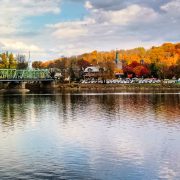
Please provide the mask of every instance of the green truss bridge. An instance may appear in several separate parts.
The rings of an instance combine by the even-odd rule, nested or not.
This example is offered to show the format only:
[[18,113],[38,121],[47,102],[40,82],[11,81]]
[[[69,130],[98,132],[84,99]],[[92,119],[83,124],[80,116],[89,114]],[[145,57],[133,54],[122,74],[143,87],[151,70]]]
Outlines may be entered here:
[[16,69],[0,69],[0,82],[35,82],[33,81],[43,82],[54,81],[54,79],[52,78],[48,69],[37,69],[39,70],[33,69],[18,70]]

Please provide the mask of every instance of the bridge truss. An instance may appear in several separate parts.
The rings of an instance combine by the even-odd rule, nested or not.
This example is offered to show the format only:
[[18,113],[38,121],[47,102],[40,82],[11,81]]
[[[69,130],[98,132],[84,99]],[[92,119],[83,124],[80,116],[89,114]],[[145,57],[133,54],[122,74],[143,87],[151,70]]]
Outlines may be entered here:
[[48,69],[37,69],[39,70],[31,69],[22,70],[12,69],[0,69],[0,81],[44,81],[53,80],[53,79],[50,75],[50,73]]

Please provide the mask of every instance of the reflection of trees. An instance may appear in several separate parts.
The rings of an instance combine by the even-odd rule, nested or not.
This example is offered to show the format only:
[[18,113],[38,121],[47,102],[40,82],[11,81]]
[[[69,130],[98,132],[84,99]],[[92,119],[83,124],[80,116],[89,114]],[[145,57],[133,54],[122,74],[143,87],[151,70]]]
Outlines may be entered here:
[[166,123],[176,123],[180,118],[180,96],[176,94],[176,95],[159,94],[157,95],[148,95],[144,94],[138,95],[134,94],[114,95],[83,95],[63,94],[65,95],[44,96],[37,95],[31,96],[0,96],[0,124],[4,127],[13,127],[18,123],[21,125],[25,124],[29,120],[33,121],[40,120],[44,118],[52,118],[50,114],[55,115],[54,117],[58,118],[63,121],[62,123],[64,124],[81,119],[82,118],[89,120],[104,120],[110,123],[121,120],[125,121],[128,120],[132,120],[136,121],[140,123],[147,122],[151,120],[156,121],[162,121]]
[[53,96],[43,97],[45,96],[40,97],[40,96],[26,96],[21,95],[15,96],[12,95],[8,96],[5,95],[0,97],[0,124],[5,127],[13,127],[18,123],[21,125],[25,124],[27,119],[28,119],[32,118],[30,116],[33,118],[39,114],[44,109],[45,105],[48,105],[54,101],[52,98],[53,98]]
[[162,95],[153,96],[152,99],[151,103],[154,105],[152,106],[156,115],[157,120],[159,120],[164,119],[166,123],[177,123],[175,122],[180,121],[180,96],[176,94],[176,95],[171,94],[167,95],[166,94],[162,94]]
[[68,113],[68,97],[65,95],[60,96],[62,97],[62,102],[61,100],[62,104],[62,111],[63,119],[63,123],[66,123],[68,120],[68,115],[67,117]]
[[[59,97],[58,97],[59,102],[58,100],[57,104],[58,102],[63,103],[59,105],[59,107],[62,106],[63,122],[63,123],[67,123],[69,119],[69,121],[75,120],[74,121],[77,119],[77,114],[80,113],[85,110],[91,101],[93,99],[89,96],[80,95],[66,94],[65,94],[63,95]],[[61,97],[61,102],[59,99]],[[83,117],[85,116],[83,115],[82,115]],[[57,97],[56,98],[57,100]]]
[[96,96],[96,103],[98,103],[101,108],[99,111],[103,111],[102,115],[104,113],[110,112],[108,113],[114,114],[114,116],[111,120],[116,119],[114,118],[123,119],[128,119],[130,118],[135,119],[139,121],[145,120],[149,120],[152,116],[159,121],[160,120],[162,120],[167,123],[170,122],[172,123],[177,121],[179,119],[178,116],[180,117],[180,96],[176,94],[172,95],[165,94],[161,94],[155,95],[157,94],[148,95],[144,94],[138,95],[132,95],[125,94],[127,95],[108,95]]
[[[24,100],[23,96],[14,97],[12,96],[2,96],[0,99],[0,115],[1,123],[6,126],[13,127],[17,116],[21,117],[23,112],[24,113],[25,113]],[[21,119],[24,120],[26,119]]]
[[92,116],[94,116],[97,118],[107,120],[108,122],[112,122],[118,120],[134,120],[140,122],[138,123],[145,122],[151,120],[151,117],[155,121],[163,121],[167,123],[170,122],[172,123],[176,121],[180,115],[179,111],[180,107],[179,103],[180,99],[179,95],[155,94],[143,94],[139,95],[135,94],[113,95],[103,94],[105,95],[76,95],[71,94],[67,95],[61,95],[61,101],[57,100],[60,102],[59,107],[62,106],[63,121],[67,123],[69,121],[75,120],[82,117],[86,119],[91,120]]

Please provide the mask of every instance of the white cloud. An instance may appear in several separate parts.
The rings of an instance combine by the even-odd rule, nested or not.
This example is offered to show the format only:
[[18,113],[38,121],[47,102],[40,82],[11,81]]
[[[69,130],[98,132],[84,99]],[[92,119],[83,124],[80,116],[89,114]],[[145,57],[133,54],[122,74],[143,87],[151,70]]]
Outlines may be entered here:
[[93,6],[90,1],[86,1],[85,4],[85,8],[88,9],[92,9],[93,7]]
[[4,12],[18,15],[22,16],[31,15],[35,16],[36,15],[47,13],[59,13],[60,11],[59,2],[60,4],[61,0],[52,0],[54,1],[46,0],[19,0],[15,1],[9,0],[1,0],[0,6],[1,12]]
[[176,179],[177,175],[176,170],[175,172],[174,167],[177,167],[175,166],[170,164],[166,162],[167,163],[162,164],[159,170],[159,179],[171,179],[169,180],[174,179]]
[[55,0],[51,1],[47,0],[37,0],[39,1],[33,0],[19,0],[15,1],[9,0],[1,0],[0,5],[0,22],[1,32],[0,36],[2,36],[4,34],[11,34],[17,31],[21,28],[24,28],[22,27],[21,27],[23,19],[30,16],[35,16],[47,13],[59,13],[60,11],[59,5],[60,1],[61,0]]
[[[65,39],[67,40],[73,38],[88,37],[94,34],[96,36],[97,31],[101,29],[100,36],[104,35],[108,35],[114,33],[114,29],[113,31],[115,25],[121,26],[139,22],[146,22],[147,17],[149,21],[154,20],[157,16],[157,15],[152,9],[144,7],[141,7],[137,5],[132,5],[122,10],[116,11],[110,11],[98,10],[92,9],[90,16],[91,17],[87,17],[80,21],[72,21],[53,24],[48,25],[46,26],[52,30],[52,35],[57,38],[60,39]],[[105,28],[107,29],[102,29]]]
[[53,31],[52,35],[55,37],[60,39],[75,38],[81,37],[85,35],[88,35],[88,30],[87,26],[91,24],[93,24],[96,22],[92,19],[84,19],[86,20],[78,21],[74,21],[59,23],[55,24],[47,25],[47,27],[51,28]]
[[87,29],[79,26],[69,25],[71,26],[62,27],[56,30],[53,34],[54,36],[60,39],[63,38],[63,39],[66,38],[79,38],[77,37],[82,36],[87,33]]
[[141,6],[134,4],[136,5],[131,5],[124,9],[120,10],[113,11],[109,11],[99,10],[93,11],[94,15],[93,15],[97,20],[98,22],[105,23],[110,23],[120,25],[126,25],[130,23],[145,22],[146,22],[148,18],[148,21],[154,20],[158,16],[156,12],[153,9]]
[[178,0],[174,0],[170,2],[169,2],[166,4],[162,6],[161,5],[161,9],[169,13],[171,13],[175,15],[179,15],[180,11],[180,1]]
[[66,45],[62,45],[55,48],[51,49],[50,50],[51,53],[56,54],[56,57],[55,58],[61,57],[65,55],[69,57],[72,56],[82,54],[85,52],[89,52],[93,51],[93,48],[89,48],[84,46],[84,47],[79,44],[75,45],[73,44],[70,44]]
[[0,39],[0,48],[1,52],[10,51],[8,52],[13,52],[15,55],[20,53],[26,55],[27,58],[29,55],[29,51],[31,54],[31,61],[40,60],[45,60],[50,59],[52,54],[51,55],[46,52],[43,48],[31,43],[21,41],[14,39]]
[[116,23],[120,24],[121,22],[125,24],[129,23],[130,22],[144,22],[148,20],[149,21],[154,20],[157,16],[153,9],[145,7],[142,7],[138,5],[131,5],[125,9],[118,11],[112,12],[111,15],[111,21],[112,23]]
[[0,45],[2,49],[2,50],[7,51],[5,50],[9,51],[13,50],[14,51],[19,51],[23,52],[28,51],[39,52],[44,51],[41,48],[33,44],[26,44],[23,42],[18,41],[14,40],[4,39],[2,40],[0,40]]

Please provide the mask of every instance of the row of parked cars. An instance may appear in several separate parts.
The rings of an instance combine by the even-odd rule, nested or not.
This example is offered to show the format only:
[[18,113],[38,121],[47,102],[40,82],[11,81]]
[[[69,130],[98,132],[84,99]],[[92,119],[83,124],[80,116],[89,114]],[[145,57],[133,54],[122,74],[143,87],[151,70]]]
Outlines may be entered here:
[[[137,78],[135,78],[131,79],[127,78],[125,79],[118,79],[106,80],[106,83],[109,84],[134,84],[132,83],[141,84],[152,84],[153,82],[153,84],[157,83],[155,84],[161,83],[161,80],[160,79],[152,78],[143,79]],[[81,83],[84,84],[94,84],[99,83],[97,84],[102,84],[103,82],[102,80],[88,79],[84,80],[82,80]],[[170,83],[168,84],[176,83],[180,83],[180,79],[176,80],[164,80],[164,83]]]

